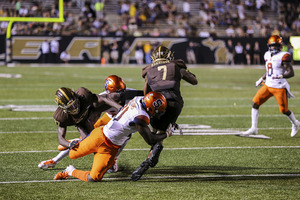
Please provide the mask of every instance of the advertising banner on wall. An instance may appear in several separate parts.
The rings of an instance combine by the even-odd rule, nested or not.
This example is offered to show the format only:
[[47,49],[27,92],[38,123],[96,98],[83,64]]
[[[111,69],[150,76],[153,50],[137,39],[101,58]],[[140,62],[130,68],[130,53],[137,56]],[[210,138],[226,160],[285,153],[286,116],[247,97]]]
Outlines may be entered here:
[[[138,63],[138,55],[143,57],[143,63],[148,63],[151,55],[151,51],[159,45],[163,45],[171,49],[174,53],[175,59],[181,59],[190,64],[229,64],[232,62],[239,64],[246,63],[246,53],[251,54],[251,63],[253,63],[253,53],[259,54],[260,63],[263,63],[263,56],[267,48],[267,38],[180,38],[157,38],[141,37],[137,38],[131,37],[94,37],[72,36],[12,36],[12,42],[13,46],[12,53],[13,62],[34,63],[53,63],[57,62],[62,63],[63,61],[59,59],[54,59],[51,52],[48,53],[47,59],[43,59],[45,56],[42,50],[43,43],[48,43],[51,50],[50,44],[52,40],[58,41],[59,47],[59,51],[58,55],[54,55],[58,57],[61,52],[66,51],[70,54],[70,58],[69,63],[100,63],[104,61],[107,63],[122,63],[122,57],[127,56],[129,63]],[[236,46],[242,46],[242,50],[239,56],[235,48]],[[255,43],[258,43],[259,51],[254,50]],[[250,49],[246,51],[246,46],[250,46]],[[231,41],[232,47],[228,46]]]

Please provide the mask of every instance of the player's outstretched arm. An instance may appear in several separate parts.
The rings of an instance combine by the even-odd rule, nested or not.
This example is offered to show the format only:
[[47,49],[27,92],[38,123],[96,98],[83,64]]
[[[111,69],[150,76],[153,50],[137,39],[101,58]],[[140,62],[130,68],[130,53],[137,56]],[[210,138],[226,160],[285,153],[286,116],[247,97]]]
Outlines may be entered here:
[[262,77],[257,80],[255,84],[256,86],[257,87],[261,85],[266,78],[266,72]]
[[59,144],[65,147],[69,147],[69,140],[68,142],[65,138],[67,130],[67,127],[58,126],[58,140]]
[[164,139],[168,136],[166,133],[162,134],[155,134],[151,133],[151,132],[148,126],[146,125],[138,124],[136,123],[135,125],[137,129],[137,130],[147,143],[147,144],[152,145],[156,144],[158,141],[162,141]]
[[180,72],[182,76],[182,79],[193,85],[197,85],[198,83],[198,81],[196,75],[190,72],[190,71],[183,68],[182,69],[181,67]]
[[119,110],[123,107],[115,101],[118,101],[115,99],[120,99],[120,94],[116,93],[112,93],[114,94],[109,95],[111,94],[105,94],[97,95],[98,101],[96,106],[94,107],[98,107],[104,104],[106,104],[117,109],[118,110]]

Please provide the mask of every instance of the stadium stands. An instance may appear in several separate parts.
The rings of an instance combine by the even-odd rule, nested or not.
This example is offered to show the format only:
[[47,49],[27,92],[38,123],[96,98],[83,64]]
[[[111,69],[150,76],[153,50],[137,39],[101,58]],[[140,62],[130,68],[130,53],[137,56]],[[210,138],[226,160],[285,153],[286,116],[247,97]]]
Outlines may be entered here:
[[[227,37],[226,29],[232,25],[234,29],[233,37],[265,37],[269,35],[273,32],[279,32],[282,36],[287,37],[293,34],[299,34],[300,26],[299,12],[300,8],[298,1],[260,0],[203,0],[199,2],[198,0],[181,0],[177,1],[165,0],[149,0],[145,1],[133,0],[103,0],[104,4],[103,15],[97,15],[95,8],[95,4],[97,0],[88,1],[86,4],[84,0],[66,0],[64,3],[65,22],[61,25],[57,24],[39,23],[19,23],[22,25],[15,25],[12,34],[37,35],[53,35],[57,34],[66,35],[83,35],[118,36],[128,35],[139,36],[171,36],[188,37],[186,36],[206,37],[211,35],[221,37]],[[53,17],[57,16],[57,0],[51,0],[44,1],[40,0],[33,1],[27,0],[12,0],[0,3],[0,16],[34,16],[38,17],[49,16]],[[4,34],[7,26],[7,22],[1,22],[0,30],[0,34]],[[153,34],[153,29],[158,30],[156,34]]]

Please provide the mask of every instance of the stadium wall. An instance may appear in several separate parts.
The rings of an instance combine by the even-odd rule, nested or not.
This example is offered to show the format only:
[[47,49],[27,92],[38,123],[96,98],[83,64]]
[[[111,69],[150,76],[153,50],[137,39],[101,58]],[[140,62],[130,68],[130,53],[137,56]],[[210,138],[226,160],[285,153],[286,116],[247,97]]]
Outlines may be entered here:
[[[267,38],[189,38],[161,38],[139,37],[138,38],[132,37],[94,37],[90,36],[86,37],[82,36],[54,36],[59,41],[59,46],[60,52],[67,50],[71,54],[71,59],[69,63],[101,63],[101,60],[104,48],[104,44],[107,43],[112,44],[113,42],[117,42],[119,55],[118,63],[120,63],[123,51],[122,47],[125,41],[129,41],[130,46],[129,49],[130,63],[136,63],[135,54],[136,47],[139,43],[144,44],[148,42],[153,43],[157,42],[171,49],[174,53],[175,59],[183,59],[186,63],[187,61],[186,51],[191,41],[194,44],[193,49],[195,53],[198,64],[225,64],[228,55],[227,40],[232,40],[234,46],[239,42],[245,47],[246,43],[250,43],[252,48],[255,42],[258,42],[261,50],[261,63],[263,63],[263,55],[266,50],[267,52]],[[41,47],[43,40],[51,41],[53,36],[12,36],[12,62],[23,63],[42,63],[41,52]],[[5,36],[0,34],[0,60],[3,61],[5,57]],[[289,41],[287,37],[283,41]],[[110,59],[109,63],[113,63]]]

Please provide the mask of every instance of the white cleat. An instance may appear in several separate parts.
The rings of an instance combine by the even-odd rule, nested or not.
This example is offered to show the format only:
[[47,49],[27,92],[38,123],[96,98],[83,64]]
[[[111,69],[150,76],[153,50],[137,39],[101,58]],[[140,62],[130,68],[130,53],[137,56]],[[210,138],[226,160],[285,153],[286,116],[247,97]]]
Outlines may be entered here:
[[58,163],[56,162],[51,159],[48,160],[46,160],[39,163],[38,166],[40,169],[44,169],[51,168],[56,167],[54,166]]
[[246,136],[250,135],[254,135],[258,134],[258,129],[256,128],[251,128],[241,134],[242,135]]
[[298,121],[297,120],[296,125],[293,124],[292,126],[291,137],[297,136],[296,135],[298,132],[300,126],[300,122]]

